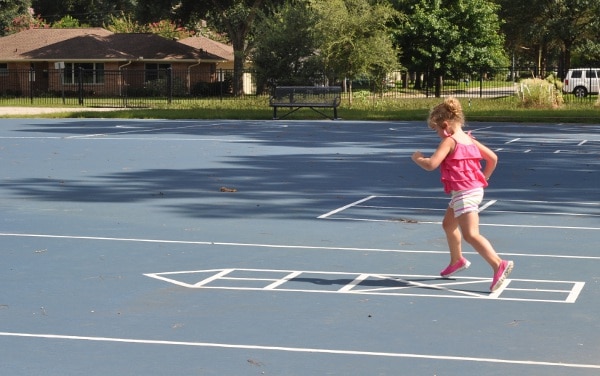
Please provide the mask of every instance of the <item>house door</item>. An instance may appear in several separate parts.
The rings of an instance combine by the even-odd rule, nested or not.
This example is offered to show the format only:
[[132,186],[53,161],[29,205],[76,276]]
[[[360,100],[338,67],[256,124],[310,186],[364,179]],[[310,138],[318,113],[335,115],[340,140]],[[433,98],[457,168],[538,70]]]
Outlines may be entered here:
[[34,95],[38,96],[43,93],[47,93],[49,86],[49,79],[48,62],[39,62],[37,63],[31,63],[32,72],[33,72],[30,76],[30,82]]

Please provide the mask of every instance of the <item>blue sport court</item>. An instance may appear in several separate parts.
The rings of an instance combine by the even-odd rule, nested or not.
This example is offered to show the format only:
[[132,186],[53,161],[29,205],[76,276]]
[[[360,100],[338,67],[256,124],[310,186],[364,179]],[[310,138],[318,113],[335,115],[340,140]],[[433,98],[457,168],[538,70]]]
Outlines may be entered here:
[[0,119],[1,180],[0,317],[1,375],[363,375],[540,375],[600,375],[600,179],[600,125],[554,124],[469,123],[469,131],[499,155],[500,162],[481,207],[481,230],[503,257],[515,261],[515,268],[505,286],[490,294],[491,268],[467,245],[463,246],[473,266],[448,280],[438,276],[450,259],[440,222],[448,200],[441,188],[438,171],[427,173],[409,159],[415,149],[430,154],[440,141],[424,122],[288,121],[197,121],[73,119]]

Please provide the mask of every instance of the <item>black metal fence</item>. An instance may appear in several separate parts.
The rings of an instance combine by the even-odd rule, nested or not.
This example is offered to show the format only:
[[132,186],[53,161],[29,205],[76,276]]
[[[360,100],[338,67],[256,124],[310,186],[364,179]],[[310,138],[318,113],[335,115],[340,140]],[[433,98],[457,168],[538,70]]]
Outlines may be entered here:
[[[195,71],[170,69],[156,70],[80,70],[53,69],[40,72],[32,70],[0,70],[0,105],[78,105],[92,107],[148,107],[205,100],[222,100],[226,98],[237,98],[233,93],[234,72],[230,70]],[[355,93],[359,92],[369,96],[395,99],[424,98],[453,95],[459,97],[501,99],[515,96],[523,79],[535,76],[537,68],[497,68],[491,72],[458,72],[452,75],[443,77],[443,81],[437,80],[426,72],[397,71],[390,74],[383,80],[358,79],[351,82],[347,80],[335,81],[335,84],[344,87],[344,97],[351,90]],[[256,76],[252,71],[244,71],[241,79],[243,96],[268,96],[270,89],[257,87]],[[584,98],[577,98],[572,94],[564,93],[565,101],[595,102],[597,95],[589,95]]]

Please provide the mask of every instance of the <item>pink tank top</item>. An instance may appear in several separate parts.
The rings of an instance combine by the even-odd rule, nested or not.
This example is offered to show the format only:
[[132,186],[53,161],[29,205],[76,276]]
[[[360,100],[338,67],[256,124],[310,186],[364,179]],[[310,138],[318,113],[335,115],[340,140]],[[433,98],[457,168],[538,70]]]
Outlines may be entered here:
[[441,180],[444,186],[444,192],[449,193],[452,191],[459,191],[489,186],[481,169],[481,162],[482,156],[476,144],[472,144],[468,145],[459,143],[453,138],[456,143],[454,150],[444,159],[440,166],[441,176]]

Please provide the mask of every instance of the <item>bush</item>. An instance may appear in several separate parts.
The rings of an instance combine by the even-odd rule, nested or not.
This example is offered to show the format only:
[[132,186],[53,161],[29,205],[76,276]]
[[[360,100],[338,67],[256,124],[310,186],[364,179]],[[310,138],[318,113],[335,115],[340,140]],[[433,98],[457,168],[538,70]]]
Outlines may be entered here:
[[231,77],[226,77],[224,81],[210,82],[198,82],[192,87],[191,94],[194,97],[207,97],[216,96],[229,95],[233,93],[233,83]]
[[518,87],[517,94],[521,100],[521,106],[528,108],[560,108],[564,103],[561,90],[562,83],[552,75],[545,80],[535,78],[522,80]]

